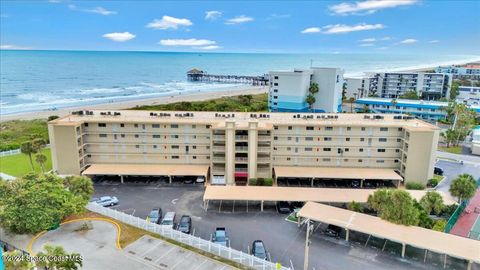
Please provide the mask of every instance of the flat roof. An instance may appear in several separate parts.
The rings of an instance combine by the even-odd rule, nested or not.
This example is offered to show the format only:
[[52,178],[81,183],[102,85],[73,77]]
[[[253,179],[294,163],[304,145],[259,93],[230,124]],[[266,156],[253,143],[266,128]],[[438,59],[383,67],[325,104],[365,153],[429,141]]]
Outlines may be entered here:
[[274,169],[276,177],[295,177],[316,178],[349,179],[360,179],[383,180],[396,180],[401,181],[404,179],[392,169],[372,168],[348,168],[326,167],[317,167],[281,166],[275,166]]
[[161,175],[170,176],[207,176],[209,165],[168,165],[146,164],[93,164],[81,173],[84,175],[124,175],[147,176],[163,176]]
[[[264,201],[300,201],[305,202],[309,201],[318,202],[343,203],[354,201],[361,203],[366,203],[369,195],[374,193],[377,189],[354,189],[338,188],[284,187],[247,186],[214,186],[210,185],[206,187],[203,199],[205,201],[210,200]],[[419,200],[425,195],[426,191],[420,190],[407,190],[414,199]],[[455,204],[457,202],[443,192],[438,192],[443,198],[445,204]]]
[[382,238],[439,253],[471,261],[480,262],[480,241],[474,240],[436,231],[414,226],[409,226],[394,224],[376,217],[326,205],[312,202],[307,202],[298,213],[298,216],[316,221],[330,224]]

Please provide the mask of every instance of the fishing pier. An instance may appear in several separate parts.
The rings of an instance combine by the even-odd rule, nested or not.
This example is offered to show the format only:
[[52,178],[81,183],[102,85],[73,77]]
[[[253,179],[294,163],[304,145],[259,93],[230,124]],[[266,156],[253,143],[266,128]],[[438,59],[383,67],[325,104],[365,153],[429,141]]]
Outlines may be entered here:
[[187,72],[187,77],[189,81],[208,82],[232,83],[246,84],[257,85],[268,85],[269,80],[268,75],[258,76],[231,75],[219,75],[209,74],[203,70],[193,69]]

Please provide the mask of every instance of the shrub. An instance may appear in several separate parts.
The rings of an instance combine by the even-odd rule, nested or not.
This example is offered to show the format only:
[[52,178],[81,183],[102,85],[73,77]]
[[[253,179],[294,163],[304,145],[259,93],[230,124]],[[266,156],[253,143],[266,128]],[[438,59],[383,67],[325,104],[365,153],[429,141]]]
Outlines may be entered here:
[[257,181],[257,186],[263,186],[264,184],[264,179],[262,178],[258,178]]
[[268,178],[264,179],[263,185],[266,186],[272,186],[273,184],[273,179],[271,178]]
[[54,120],[59,118],[60,117],[56,115],[53,115],[49,116],[47,120],[50,121]]
[[427,186],[432,187],[436,187],[438,185],[439,181],[437,178],[431,178],[433,179],[429,179],[427,185]]
[[364,212],[364,208],[362,204],[358,203],[359,202],[352,201],[347,204],[347,209],[351,210],[352,211],[363,213]]
[[250,178],[249,181],[249,185],[254,186],[258,185],[257,184],[257,179],[255,178]]
[[406,189],[411,190],[421,190],[425,189],[425,185],[421,183],[417,182],[407,182],[406,185]]
[[436,231],[438,231],[443,232],[445,229],[445,227],[447,223],[447,221],[443,219],[440,219],[436,221],[432,229]]

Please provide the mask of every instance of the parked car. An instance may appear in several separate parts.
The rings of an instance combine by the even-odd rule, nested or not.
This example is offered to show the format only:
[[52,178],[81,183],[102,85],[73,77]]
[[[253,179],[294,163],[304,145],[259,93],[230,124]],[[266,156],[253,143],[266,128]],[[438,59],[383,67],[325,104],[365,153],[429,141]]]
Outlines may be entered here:
[[186,184],[193,184],[194,183],[194,179],[190,177],[188,177],[184,179],[183,183]]
[[160,223],[162,219],[162,212],[161,208],[155,208],[148,214],[147,219],[147,221],[149,221],[153,223],[160,224]]
[[434,167],[434,174],[438,175],[443,176],[444,172],[443,169],[442,169],[439,167]]
[[228,247],[230,246],[229,237],[228,237],[226,232],[226,228],[222,227],[217,227],[214,233],[212,238],[212,242]]
[[102,206],[106,207],[116,205],[120,202],[119,201],[116,196],[104,196],[94,201],[94,202]]
[[260,240],[255,240],[252,245],[252,255],[265,260],[268,260],[267,253],[264,243]]
[[360,188],[360,181],[356,180],[353,180],[351,183],[351,187],[354,188]]
[[289,203],[285,201],[278,201],[276,204],[276,206],[278,213],[283,214],[290,214],[292,211],[292,209]]
[[205,177],[201,176],[199,176],[198,178],[197,176],[196,183],[204,183],[205,181]]
[[339,237],[342,230],[343,229],[337,226],[329,224],[324,232],[326,236],[334,237],[338,238]]
[[177,230],[184,233],[189,234],[191,233],[192,224],[192,220],[190,216],[186,215],[183,215],[180,220],[177,227]]
[[175,226],[175,219],[176,213],[174,212],[167,212],[164,217],[161,223],[161,225],[163,225],[168,226],[174,228]]

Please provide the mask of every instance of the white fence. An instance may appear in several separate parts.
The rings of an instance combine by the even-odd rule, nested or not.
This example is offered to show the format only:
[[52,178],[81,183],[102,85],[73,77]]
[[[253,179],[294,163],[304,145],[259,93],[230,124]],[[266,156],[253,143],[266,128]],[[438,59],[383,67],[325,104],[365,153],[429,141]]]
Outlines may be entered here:
[[270,270],[287,270],[291,268],[279,266],[275,263],[270,262],[231,248],[230,247],[226,247],[198,237],[180,232],[169,227],[159,225],[131,215],[112,209],[106,208],[94,203],[89,203],[86,208],[89,210],[120,221],[133,226],[162,236],[182,243],[219,256],[223,258],[228,259],[255,269]]
[[18,154],[22,153],[21,152],[21,150],[20,149],[16,149],[14,150],[4,151],[0,152],[0,157],[8,156]]

